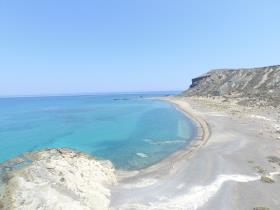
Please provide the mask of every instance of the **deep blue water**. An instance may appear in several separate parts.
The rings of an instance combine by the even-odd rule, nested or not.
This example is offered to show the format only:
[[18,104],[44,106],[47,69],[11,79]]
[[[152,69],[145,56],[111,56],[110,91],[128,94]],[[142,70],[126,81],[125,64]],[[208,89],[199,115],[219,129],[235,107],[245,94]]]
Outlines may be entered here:
[[126,169],[138,169],[152,164],[162,159],[168,155],[189,143],[195,134],[195,128],[191,121],[187,118],[171,104],[163,101],[145,98],[152,96],[165,95],[166,93],[139,93],[135,94],[122,94],[83,96],[30,97],[6,98],[0,98],[0,163],[28,151],[32,151],[44,148],[61,147],[66,147],[75,149],[102,158],[111,160],[117,168]]

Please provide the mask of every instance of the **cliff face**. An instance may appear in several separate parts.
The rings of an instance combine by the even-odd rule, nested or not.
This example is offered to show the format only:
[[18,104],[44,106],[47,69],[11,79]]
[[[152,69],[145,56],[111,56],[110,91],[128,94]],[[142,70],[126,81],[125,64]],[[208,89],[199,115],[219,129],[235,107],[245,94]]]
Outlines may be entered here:
[[190,88],[182,93],[181,95],[186,96],[221,96],[231,98],[235,98],[240,99],[240,103],[246,104],[251,103],[262,103],[274,106],[279,106],[280,102],[280,65],[275,66],[271,66],[258,68],[246,69],[229,69],[213,70],[203,75],[193,79]]

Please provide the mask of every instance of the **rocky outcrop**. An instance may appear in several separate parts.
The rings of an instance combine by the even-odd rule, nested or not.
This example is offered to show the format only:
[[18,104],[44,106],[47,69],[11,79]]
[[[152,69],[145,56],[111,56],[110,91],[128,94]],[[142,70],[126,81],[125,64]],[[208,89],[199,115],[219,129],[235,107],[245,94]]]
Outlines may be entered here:
[[271,66],[258,68],[244,69],[227,69],[213,70],[203,75],[193,79],[190,88],[182,93],[181,95],[186,96],[223,96],[223,97],[239,99],[239,104],[250,105],[264,105],[279,106],[280,102],[280,64],[275,66]]
[[[85,154],[67,149],[51,149],[28,154],[24,159],[17,158],[14,163],[20,163],[24,160],[32,160],[29,164],[19,168],[6,170],[9,164],[11,166],[12,161],[1,166],[6,168],[4,173],[2,169],[2,181],[5,186],[2,194],[1,203],[2,209],[13,210],[11,209],[24,210],[28,209],[57,210],[61,209],[74,210],[108,210],[110,202],[110,186],[116,183],[116,178],[112,164],[109,161],[97,160]],[[12,164],[14,166],[18,164]]]

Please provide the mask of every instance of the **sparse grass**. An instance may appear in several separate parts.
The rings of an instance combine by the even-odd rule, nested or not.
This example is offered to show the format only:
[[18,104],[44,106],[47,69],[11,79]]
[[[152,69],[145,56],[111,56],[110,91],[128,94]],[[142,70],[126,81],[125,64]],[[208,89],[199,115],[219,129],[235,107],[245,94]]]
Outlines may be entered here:
[[280,158],[276,156],[268,156],[267,158],[269,162],[274,163],[280,163]]
[[248,160],[248,163],[252,164],[256,163],[252,160]]
[[265,174],[266,172],[266,170],[259,166],[257,166],[254,168],[258,171],[256,172],[260,174]]
[[265,207],[254,207],[253,210],[271,210],[269,208]]
[[260,182],[261,181],[265,183],[274,183],[274,180],[266,176],[261,176]]

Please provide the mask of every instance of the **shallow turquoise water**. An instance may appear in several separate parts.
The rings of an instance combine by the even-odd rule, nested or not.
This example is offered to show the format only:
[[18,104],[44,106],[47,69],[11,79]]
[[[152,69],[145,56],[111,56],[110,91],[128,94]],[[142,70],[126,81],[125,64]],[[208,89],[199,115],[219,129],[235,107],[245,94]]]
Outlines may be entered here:
[[38,97],[14,98],[4,98],[0,99],[0,162],[4,161],[28,151],[32,151],[44,148],[57,147],[67,147],[82,151],[92,155],[111,160],[117,168],[126,169],[136,169],[144,167],[157,162],[176,150],[189,143],[195,134],[195,130],[194,126],[190,120],[168,103],[163,101],[147,99],[144,97],[162,95],[162,94],[143,94],[80,96]]

